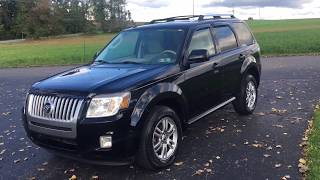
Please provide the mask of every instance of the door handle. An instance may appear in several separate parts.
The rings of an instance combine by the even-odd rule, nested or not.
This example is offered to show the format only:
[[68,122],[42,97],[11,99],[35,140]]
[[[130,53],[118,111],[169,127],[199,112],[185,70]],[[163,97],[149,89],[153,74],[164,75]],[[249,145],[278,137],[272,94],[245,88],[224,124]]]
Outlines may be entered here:
[[246,59],[246,55],[242,54],[240,54],[239,59],[241,60],[245,60]]
[[220,63],[214,62],[212,67],[213,71],[214,74],[218,74],[220,71],[217,67],[219,64]]

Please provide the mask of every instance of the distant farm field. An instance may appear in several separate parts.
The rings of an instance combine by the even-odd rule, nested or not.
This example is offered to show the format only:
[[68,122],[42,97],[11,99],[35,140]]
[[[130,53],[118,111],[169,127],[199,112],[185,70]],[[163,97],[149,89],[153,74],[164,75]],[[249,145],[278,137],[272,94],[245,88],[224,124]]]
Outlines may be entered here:
[[291,55],[314,54],[320,54],[320,19],[305,19],[303,20],[276,20],[254,21],[249,21],[248,24],[252,29],[261,47],[262,53],[264,55]]
[[84,36],[74,37],[54,39],[38,40],[28,40],[20,43],[4,44],[0,44],[0,67],[17,67],[34,66],[55,65],[59,65],[80,64],[88,62],[93,57],[96,52],[104,47],[106,43],[110,41],[114,36],[114,34],[104,34],[106,35]]
[[[36,40],[30,40],[20,43],[4,44],[0,44],[0,67],[18,67],[33,66],[56,65],[79,64],[89,62],[97,51],[104,47],[105,44],[111,40],[114,34],[104,34],[106,35],[84,36],[54,39]],[[248,21],[249,26],[251,27],[261,47],[263,55],[271,55],[275,56],[284,55],[320,54],[320,19],[306,19],[302,20],[260,20]]]

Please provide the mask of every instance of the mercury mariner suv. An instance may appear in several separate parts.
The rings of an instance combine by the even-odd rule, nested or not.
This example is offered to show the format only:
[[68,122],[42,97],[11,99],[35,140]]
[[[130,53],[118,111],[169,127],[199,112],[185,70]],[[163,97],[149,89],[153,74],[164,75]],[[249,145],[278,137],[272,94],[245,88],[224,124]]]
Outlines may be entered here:
[[120,165],[134,162],[143,167],[150,169],[157,169],[167,167],[173,163],[181,146],[183,129],[207,115],[228,104],[232,103],[236,112],[242,115],[248,115],[254,112],[258,96],[257,91],[260,80],[261,69],[260,56],[260,48],[247,24],[231,15],[196,15],[194,16],[181,16],[155,20],[145,25],[127,29],[121,32],[99,52],[95,56],[92,63],[66,71],[35,83],[28,92],[27,98],[23,111],[23,123],[28,136],[34,143],[59,155],[91,163],[107,165]]

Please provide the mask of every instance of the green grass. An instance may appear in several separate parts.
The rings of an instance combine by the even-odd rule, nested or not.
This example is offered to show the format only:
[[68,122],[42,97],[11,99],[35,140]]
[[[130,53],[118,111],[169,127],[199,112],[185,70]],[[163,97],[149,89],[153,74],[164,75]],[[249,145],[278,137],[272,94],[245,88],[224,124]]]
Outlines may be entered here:
[[313,129],[312,129],[308,139],[309,139],[307,150],[307,154],[309,170],[307,177],[307,179],[313,180],[318,179],[320,179],[320,109],[318,109],[315,114],[313,124]]
[[[0,67],[18,67],[33,66],[56,65],[79,64],[89,62],[93,55],[105,45],[115,34],[104,34],[106,35],[86,36],[40,40],[35,41],[31,40],[22,43],[6,44],[0,44]],[[260,20],[248,21],[249,26],[251,27],[261,47],[263,55],[268,56],[298,55],[315,54],[320,54],[320,19],[306,19],[302,20]],[[85,54],[84,51],[84,40],[86,43]]]
[[252,29],[261,47],[262,53],[264,55],[291,55],[314,54],[320,54],[320,19],[305,19],[303,20],[276,20],[254,21],[249,21],[248,24]]
[[36,41],[30,40],[20,43],[6,44],[0,44],[0,67],[18,67],[33,66],[54,65],[58,65],[79,64],[89,62],[92,58],[95,53],[105,46],[106,43],[110,41],[114,34],[105,34],[107,35],[88,36],[84,36],[68,38],[53,39],[39,40]]

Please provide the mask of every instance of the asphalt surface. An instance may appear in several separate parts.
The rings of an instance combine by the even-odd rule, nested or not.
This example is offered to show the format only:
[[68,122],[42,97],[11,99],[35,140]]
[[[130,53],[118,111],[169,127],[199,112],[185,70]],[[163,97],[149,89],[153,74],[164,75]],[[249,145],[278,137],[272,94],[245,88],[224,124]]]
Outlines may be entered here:
[[67,179],[74,175],[81,179],[89,179],[96,175],[101,179],[247,179],[280,179],[285,176],[289,176],[293,179],[300,179],[301,175],[298,171],[298,160],[301,156],[301,149],[299,145],[304,132],[307,126],[307,121],[311,119],[313,112],[313,105],[320,101],[320,57],[286,57],[284,58],[271,58],[263,59],[262,81],[259,91],[259,98],[257,108],[254,115],[241,117],[236,114],[230,105],[202,119],[189,127],[185,134],[183,143],[176,165],[164,170],[156,172],[147,171],[134,165],[121,167],[97,166],[85,164],[55,156],[34,145],[27,139],[21,123],[20,112],[27,90],[31,84],[43,78],[69,68],[63,67],[15,69],[0,69],[0,180],[15,179],[28,179],[34,177],[38,179]]

